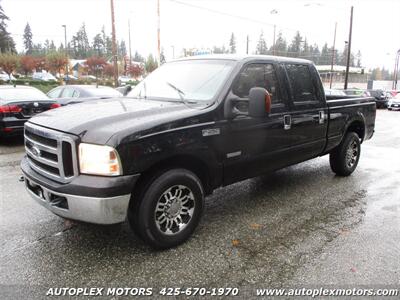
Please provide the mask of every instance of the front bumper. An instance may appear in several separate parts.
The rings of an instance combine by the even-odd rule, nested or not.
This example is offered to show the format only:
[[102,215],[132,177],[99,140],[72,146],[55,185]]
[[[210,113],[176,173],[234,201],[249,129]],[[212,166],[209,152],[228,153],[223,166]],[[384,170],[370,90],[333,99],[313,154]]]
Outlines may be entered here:
[[24,173],[25,185],[27,191],[34,200],[55,214],[65,218],[97,224],[113,224],[123,222],[126,218],[128,208],[132,190],[139,175],[131,175],[116,177],[105,177],[81,175],[77,176],[73,181],[67,184],[60,184],[42,176],[30,168],[30,167],[25,157],[21,162],[21,169]]

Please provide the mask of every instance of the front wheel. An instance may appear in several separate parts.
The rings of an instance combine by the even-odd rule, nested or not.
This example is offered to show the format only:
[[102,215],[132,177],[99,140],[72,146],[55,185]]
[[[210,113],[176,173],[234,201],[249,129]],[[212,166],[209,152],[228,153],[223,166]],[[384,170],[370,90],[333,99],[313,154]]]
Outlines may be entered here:
[[359,137],[355,132],[350,132],[346,134],[343,140],[330,154],[330,165],[333,172],[340,176],[349,176],[357,167],[360,156],[361,150],[361,146]]
[[161,249],[170,248],[179,245],[189,238],[197,226],[201,217],[204,206],[204,192],[199,178],[193,173],[185,169],[172,169],[160,175],[152,181],[138,199],[134,197],[132,200],[135,205],[131,205],[128,215],[129,222],[134,231],[146,242],[155,248]]

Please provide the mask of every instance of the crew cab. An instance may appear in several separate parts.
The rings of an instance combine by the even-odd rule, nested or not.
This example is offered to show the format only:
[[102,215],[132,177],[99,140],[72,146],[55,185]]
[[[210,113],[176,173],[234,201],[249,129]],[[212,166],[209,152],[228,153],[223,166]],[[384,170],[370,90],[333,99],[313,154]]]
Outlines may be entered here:
[[197,227],[204,207],[204,200],[214,189],[324,155],[329,154],[331,168],[337,175],[348,176],[355,170],[360,158],[361,143],[371,138],[374,131],[376,106],[373,98],[359,98],[343,96],[331,96],[327,99],[317,70],[311,61],[269,56],[254,56],[236,57],[223,55],[186,58],[164,64],[140,83],[125,98],[92,101],[45,112],[29,120],[25,126],[26,155],[21,164],[27,191],[37,202],[61,217],[93,223],[110,224],[128,221],[138,236],[155,248],[173,247],[185,241]]

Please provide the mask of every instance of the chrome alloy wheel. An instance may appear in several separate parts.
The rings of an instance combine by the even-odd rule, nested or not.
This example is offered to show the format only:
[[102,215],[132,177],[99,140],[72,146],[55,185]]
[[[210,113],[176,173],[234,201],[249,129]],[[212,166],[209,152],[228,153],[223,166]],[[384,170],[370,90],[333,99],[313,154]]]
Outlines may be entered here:
[[349,168],[352,168],[355,164],[357,160],[359,152],[358,147],[357,141],[353,140],[349,145],[346,151],[346,163]]
[[160,197],[157,203],[154,216],[157,228],[164,234],[169,235],[173,235],[182,231],[189,223],[193,215],[195,207],[195,202],[193,192],[186,186],[180,185],[176,185],[167,189]]

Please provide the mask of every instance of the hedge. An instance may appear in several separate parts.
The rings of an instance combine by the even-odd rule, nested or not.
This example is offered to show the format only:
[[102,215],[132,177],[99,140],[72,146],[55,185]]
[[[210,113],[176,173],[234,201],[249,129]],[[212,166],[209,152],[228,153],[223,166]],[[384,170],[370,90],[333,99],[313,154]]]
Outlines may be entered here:
[[[10,82],[6,82],[0,81],[0,85],[12,84],[15,85],[26,85],[31,86],[37,88],[45,93],[46,93],[52,89],[60,85],[61,84],[57,81],[44,81],[34,80],[27,78],[19,78],[21,79],[17,79]],[[77,80],[71,80],[70,79],[69,84],[83,85],[92,85],[96,84],[96,82],[92,80],[87,80],[79,79]],[[98,80],[98,85],[100,85],[114,87],[114,82],[111,80]],[[130,81],[125,85],[129,85],[133,86],[137,85],[140,81]]]

